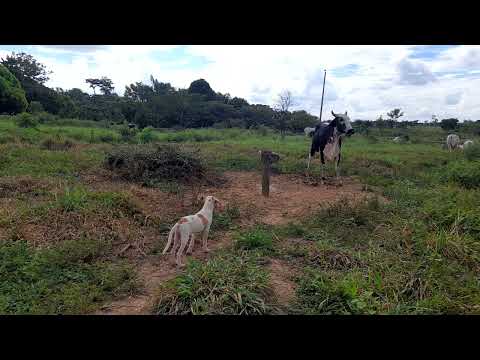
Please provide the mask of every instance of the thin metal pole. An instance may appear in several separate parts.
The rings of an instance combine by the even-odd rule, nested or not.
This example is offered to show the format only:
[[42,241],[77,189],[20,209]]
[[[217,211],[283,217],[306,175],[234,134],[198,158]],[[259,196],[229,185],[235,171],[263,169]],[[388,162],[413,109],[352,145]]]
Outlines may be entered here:
[[326,70],[324,70],[324,77],[322,93],[321,106],[319,121],[321,124],[322,118],[323,106],[324,96],[325,82],[326,74]]

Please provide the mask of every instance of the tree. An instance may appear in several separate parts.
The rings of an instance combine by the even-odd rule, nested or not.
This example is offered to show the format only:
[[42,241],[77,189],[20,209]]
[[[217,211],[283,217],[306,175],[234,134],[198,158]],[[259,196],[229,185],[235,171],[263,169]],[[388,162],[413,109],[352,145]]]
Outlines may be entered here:
[[458,123],[458,119],[453,118],[450,118],[446,119],[442,119],[441,124],[441,128],[445,130],[453,130],[457,128]]
[[124,96],[129,99],[138,102],[146,102],[150,100],[154,95],[154,91],[152,87],[141,82],[137,82],[134,84],[130,84],[130,86],[126,86]]
[[198,79],[200,80],[196,80],[191,83],[188,89],[188,93],[193,94],[199,94],[205,96],[207,100],[213,100],[216,98],[216,94],[212,89],[207,81],[203,79]]
[[40,63],[30,55],[22,52],[17,54],[13,51],[12,54],[6,56],[6,58],[1,60],[1,63],[11,71],[18,80],[22,83],[24,79],[28,79],[43,85],[43,84],[49,80],[48,75],[52,73],[51,71],[47,71],[45,65]]
[[280,129],[282,139],[284,138],[287,123],[290,117],[289,110],[292,105],[293,107],[294,101],[293,96],[289,90],[283,90],[278,96],[276,104],[274,106],[276,113],[276,117],[278,125],[279,131]]
[[112,80],[106,77],[103,77],[99,79],[92,78],[84,80],[91,85],[89,85],[93,90],[95,95],[95,88],[98,87],[103,94],[106,95],[112,95],[114,88]]
[[387,113],[387,115],[390,119],[390,121],[394,122],[399,121],[397,120],[405,114],[398,108],[396,108],[391,111]]
[[0,64],[0,113],[4,113],[13,114],[23,112],[26,110],[28,103],[26,99],[24,90],[22,88],[20,83],[16,77],[4,66]]
[[287,124],[287,128],[293,131],[298,132],[302,132],[306,127],[310,127],[314,126],[318,121],[318,117],[310,114],[303,110],[299,111],[293,111]]

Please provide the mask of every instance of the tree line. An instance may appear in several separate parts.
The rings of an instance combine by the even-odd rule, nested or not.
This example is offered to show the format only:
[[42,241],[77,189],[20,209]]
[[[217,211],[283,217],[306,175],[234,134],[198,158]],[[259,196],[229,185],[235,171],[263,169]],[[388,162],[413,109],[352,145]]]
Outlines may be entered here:
[[[151,76],[149,83],[137,82],[126,86],[123,97],[114,93],[114,82],[106,77],[84,79],[93,91],[91,95],[77,88],[66,90],[59,88],[52,89],[45,86],[51,72],[29,54],[23,53],[13,53],[1,59],[0,86],[0,97],[11,100],[0,102],[0,113],[18,113],[26,110],[39,112],[44,111],[60,117],[119,123],[126,122],[135,124],[141,128],[149,126],[157,128],[240,127],[247,128],[265,126],[281,130],[300,131],[307,126],[313,126],[319,119],[305,111],[289,111],[290,104],[282,104],[277,108],[259,104],[250,104],[245,99],[214,91],[205,79],[194,80],[187,89],[175,88],[169,83],[162,82]],[[9,79],[10,83],[4,85],[4,77]],[[280,96],[285,94],[292,96],[287,91]]]

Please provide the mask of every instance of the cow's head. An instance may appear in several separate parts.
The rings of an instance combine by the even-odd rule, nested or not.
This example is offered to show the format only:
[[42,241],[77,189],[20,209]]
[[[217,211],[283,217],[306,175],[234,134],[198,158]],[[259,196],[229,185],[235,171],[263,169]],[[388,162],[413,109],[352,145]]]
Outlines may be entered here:
[[348,116],[346,110],[345,114],[337,114],[332,111],[332,114],[337,122],[337,128],[339,132],[348,135],[346,136],[351,136],[355,132],[351,124],[350,118]]

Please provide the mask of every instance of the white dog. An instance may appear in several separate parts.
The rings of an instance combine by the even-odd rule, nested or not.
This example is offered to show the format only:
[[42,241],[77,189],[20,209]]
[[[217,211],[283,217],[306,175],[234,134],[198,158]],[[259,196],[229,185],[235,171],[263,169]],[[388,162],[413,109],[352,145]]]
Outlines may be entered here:
[[[176,254],[176,265],[182,267],[185,265],[181,263],[181,257],[190,239],[190,244],[188,245],[187,254],[191,254],[192,253],[195,240],[195,234],[202,234],[203,250],[208,253],[207,240],[213,217],[213,213],[215,206],[221,207],[221,202],[216,198],[212,196],[207,196],[201,210],[195,214],[183,217],[173,226],[169,234],[167,243],[163,253],[165,255],[173,241],[173,246],[170,254]],[[203,201],[204,197],[202,195],[201,200]]]

